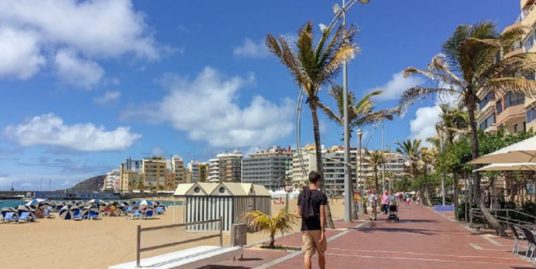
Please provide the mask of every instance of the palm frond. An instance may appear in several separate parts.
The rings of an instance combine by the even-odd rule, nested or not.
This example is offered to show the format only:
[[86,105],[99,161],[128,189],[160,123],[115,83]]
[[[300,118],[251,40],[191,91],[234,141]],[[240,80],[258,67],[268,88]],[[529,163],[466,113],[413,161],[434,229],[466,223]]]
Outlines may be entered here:
[[340,125],[344,124],[343,123],[343,120],[328,107],[321,102],[317,102],[318,105],[330,119]]
[[536,81],[527,79],[523,77],[502,77],[500,78],[495,78],[488,80],[486,84],[486,88],[487,88],[498,93],[505,94],[508,92],[522,93],[529,96],[536,97]]
[[400,107],[403,112],[408,106],[409,106],[416,102],[430,97],[436,94],[455,94],[459,93],[454,89],[442,88],[433,88],[421,87],[417,86],[419,87],[414,87],[406,90],[402,95],[400,101]]

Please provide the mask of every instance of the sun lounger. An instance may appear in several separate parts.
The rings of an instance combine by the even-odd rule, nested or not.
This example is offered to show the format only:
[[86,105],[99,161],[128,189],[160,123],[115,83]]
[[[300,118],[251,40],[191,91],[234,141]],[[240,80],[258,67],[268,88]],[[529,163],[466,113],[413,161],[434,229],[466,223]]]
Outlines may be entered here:
[[30,213],[31,212],[22,212],[19,218],[17,219],[17,223],[25,223],[29,222],[31,218]]
[[3,220],[3,222],[7,223],[11,222],[15,222],[17,221],[17,217],[15,213],[13,212],[7,212],[4,217]]
[[100,215],[99,212],[95,211],[89,211],[88,218],[92,220],[96,220],[100,219]]
[[73,220],[81,220],[83,219],[83,215],[82,210],[75,210],[74,214],[73,215]]
[[148,210],[143,214],[142,218],[145,219],[149,219],[153,217],[154,215],[154,211],[152,210]]
[[137,210],[133,211],[131,216],[130,219],[139,219],[141,216],[141,211]]

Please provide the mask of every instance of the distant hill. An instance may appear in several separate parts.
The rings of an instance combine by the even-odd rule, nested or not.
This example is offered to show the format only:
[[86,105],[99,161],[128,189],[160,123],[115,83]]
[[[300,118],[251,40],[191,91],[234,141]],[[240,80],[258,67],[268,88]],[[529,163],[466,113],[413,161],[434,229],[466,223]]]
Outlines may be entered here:
[[77,184],[73,187],[69,189],[69,191],[76,192],[98,191],[102,191],[101,190],[104,184],[104,180],[106,176],[107,175],[100,175],[98,176],[92,177],[82,181]]

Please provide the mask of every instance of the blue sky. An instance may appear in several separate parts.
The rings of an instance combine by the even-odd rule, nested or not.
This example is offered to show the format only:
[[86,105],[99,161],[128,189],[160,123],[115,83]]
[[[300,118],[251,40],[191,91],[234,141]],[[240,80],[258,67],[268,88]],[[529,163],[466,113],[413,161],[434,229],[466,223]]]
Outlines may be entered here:
[[[0,3],[0,123],[0,188],[36,189],[43,180],[43,189],[65,187],[90,176],[101,174],[117,166],[126,157],[140,158],[154,154],[178,154],[187,161],[192,159],[205,160],[220,152],[237,148],[247,153],[257,147],[294,145],[294,109],[297,90],[288,72],[263,46],[267,32],[292,38],[304,22],[327,23],[332,19],[331,7],[335,1],[278,0],[264,1],[185,1],[97,0],[93,1],[53,0],[45,1],[7,0]],[[404,88],[421,82],[401,79],[399,72],[409,65],[423,67],[438,52],[441,44],[457,26],[491,19],[500,29],[516,20],[519,12],[518,1],[490,0],[452,0],[448,1],[409,0],[405,1],[372,1],[368,6],[356,6],[348,16],[348,22],[361,28],[356,40],[362,51],[349,65],[350,88],[359,96],[375,88],[382,88],[387,92],[378,102],[378,108],[396,105],[396,97]],[[385,124],[385,145],[390,148],[397,141],[412,137],[423,138],[429,135],[437,117],[436,99],[414,106],[404,117]],[[340,144],[341,129],[321,116],[323,145]],[[380,148],[380,128],[366,128],[365,143],[371,148]],[[309,111],[304,108],[303,143],[312,142]]]

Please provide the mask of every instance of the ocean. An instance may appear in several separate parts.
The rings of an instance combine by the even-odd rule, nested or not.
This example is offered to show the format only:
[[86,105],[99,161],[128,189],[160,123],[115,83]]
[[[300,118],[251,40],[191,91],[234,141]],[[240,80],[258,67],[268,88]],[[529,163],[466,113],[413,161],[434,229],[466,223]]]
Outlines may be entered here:
[[[0,208],[7,207],[16,207],[25,203],[23,200],[0,200]],[[166,206],[171,206],[173,205],[173,201],[161,201],[161,205],[162,204]],[[181,201],[177,201],[176,204],[177,205],[179,206],[183,204],[182,203]],[[138,200],[142,200],[140,199],[135,199]]]

